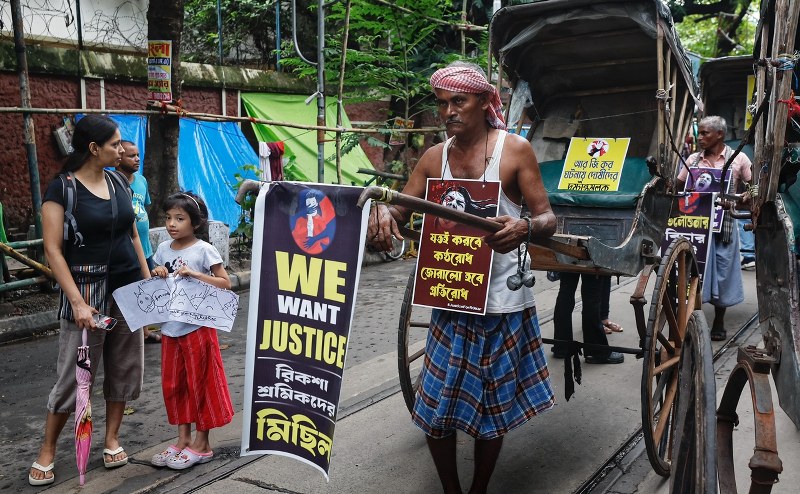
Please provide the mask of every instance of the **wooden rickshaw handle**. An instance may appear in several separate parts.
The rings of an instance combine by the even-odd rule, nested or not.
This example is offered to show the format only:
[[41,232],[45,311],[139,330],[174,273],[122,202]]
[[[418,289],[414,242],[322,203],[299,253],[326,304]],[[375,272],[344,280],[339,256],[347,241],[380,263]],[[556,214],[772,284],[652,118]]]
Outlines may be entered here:
[[499,231],[504,227],[500,223],[435,203],[415,196],[407,195],[385,187],[369,186],[364,189],[357,202],[358,206],[362,209],[368,198],[378,201],[405,207],[417,212],[429,214],[449,220],[454,221],[492,233]]
[[[384,187],[370,186],[364,189],[359,198],[357,204],[361,209],[369,198],[375,200],[408,208],[417,212],[429,214],[478,228],[491,233],[497,232],[504,227],[501,223],[460,211],[414,196],[407,195]],[[589,257],[584,247],[559,241],[553,238],[536,238],[531,240],[531,244],[537,245],[578,259],[587,260]]]

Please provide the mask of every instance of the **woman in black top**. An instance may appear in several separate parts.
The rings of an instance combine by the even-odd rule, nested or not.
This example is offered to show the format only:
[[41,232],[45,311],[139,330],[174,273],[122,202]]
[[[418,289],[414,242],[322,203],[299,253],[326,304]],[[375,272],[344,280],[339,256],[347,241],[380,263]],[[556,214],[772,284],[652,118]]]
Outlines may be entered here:
[[[137,398],[141,390],[143,371],[143,331],[131,332],[112,300],[111,294],[114,289],[150,276],[137,232],[131,200],[124,181],[120,181],[104,168],[119,165],[123,152],[119,130],[115,122],[104,116],[88,115],[77,122],[72,140],[73,151],[68,158],[61,174],[50,183],[44,196],[42,209],[43,239],[46,257],[61,289],[59,348],[56,383],[49,395],[43,443],[36,461],[29,472],[29,484],[46,485],[54,482],[53,468],[57,440],[75,406],[76,396],[75,363],[84,327],[88,330],[92,375],[96,376],[101,356],[104,363],[103,391],[106,402],[106,428],[103,460],[107,469],[127,464],[127,456],[119,443],[118,435],[126,402]],[[117,318],[118,324],[110,331],[97,329],[93,316],[99,312]]]

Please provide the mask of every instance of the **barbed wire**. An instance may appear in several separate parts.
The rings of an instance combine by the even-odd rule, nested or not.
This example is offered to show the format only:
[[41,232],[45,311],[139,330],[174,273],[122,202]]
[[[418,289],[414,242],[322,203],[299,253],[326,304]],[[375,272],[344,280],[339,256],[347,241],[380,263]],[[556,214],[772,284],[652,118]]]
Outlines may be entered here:
[[[95,41],[105,45],[120,45],[121,40],[125,46],[142,51],[146,50],[147,40],[147,2],[124,0],[112,12],[108,13],[98,9],[87,16],[84,25],[84,37],[92,34]],[[144,3],[144,7],[139,5]]]
[[[106,8],[110,2],[88,1],[84,0],[82,7],[82,26],[81,36],[84,43],[141,51],[146,50],[147,32],[147,22],[146,18],[148,1],[140,0],[119,0],[113,9]],[[21,6],[22,23],[26,38],[32,41],[53,41],[75,45],[78,44],[77,2],[73,0],[26,0]],[[2,9],[0,16],[0,30],[9,32],[13,30],[10,6]]]

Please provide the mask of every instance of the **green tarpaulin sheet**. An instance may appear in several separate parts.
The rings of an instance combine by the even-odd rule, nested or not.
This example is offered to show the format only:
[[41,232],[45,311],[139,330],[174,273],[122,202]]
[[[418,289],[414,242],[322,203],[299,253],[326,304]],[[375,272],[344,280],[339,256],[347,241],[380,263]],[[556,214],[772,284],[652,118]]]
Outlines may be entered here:
[[[296,160],[293,165],[284,167],[285,180],[318,182],[317,135],[316,130],[309,130],[277,126],[270,126],[253,123],[253,129],[259,141],[268,142],[283,141],[287,158],[294,156]],[[241,96],[245,109],[249,116],[255,118],[309,125],[316,125],[316,99],[306,106],[304,95],[260,93],[248,93]],[[363,150],[358,146],[342,157],[342,184],[347,185],[362,185],[372,177],[357,172],[358,168],[374,169]],[[335,133],[326,133],[324,179],[323,183],[337,183],[337,176],[335,158]],[[335,127],[336,119],[336,99],[328,97],[326,101],[326,121],[328,127]],[[350,127],[349,119],[343,115],[343,126]]]

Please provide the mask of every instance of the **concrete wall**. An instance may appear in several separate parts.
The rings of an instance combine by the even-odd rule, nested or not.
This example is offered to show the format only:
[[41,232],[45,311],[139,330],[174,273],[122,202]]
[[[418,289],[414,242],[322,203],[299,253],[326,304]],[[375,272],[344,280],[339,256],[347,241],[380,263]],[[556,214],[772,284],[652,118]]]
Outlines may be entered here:
[[[146,65],[144,57],[128,54],[82,51],[32,43],[27,46],[26,53],[28,62],[32,108],[73,109],[141,110],[146,108]],[[243,68],[215,66],[182,62],[182,102],[187,111],[234,116],[241,115],[239,97],[241,92],[272,92],[311,94],[315,90],[312,83],[299,81],[284,73]],[[32,206],[27,156],[24,145],[23,118],[20,113],[0,113],[0,200],[3,204],[6,224],[25,231],[32,222]],[[40,185],[42,192],[64,164],[52,132],[70,115],[34,114],[34,123]],[[0,38],[0,107],[20,107],[20,91],[13,42]],[[385,103],[355,106],[353,121],[385,121],[386,112],[380,109]],[[367,149],[368,155],[377,169],[382,169],[383,157],[380,148]]]

